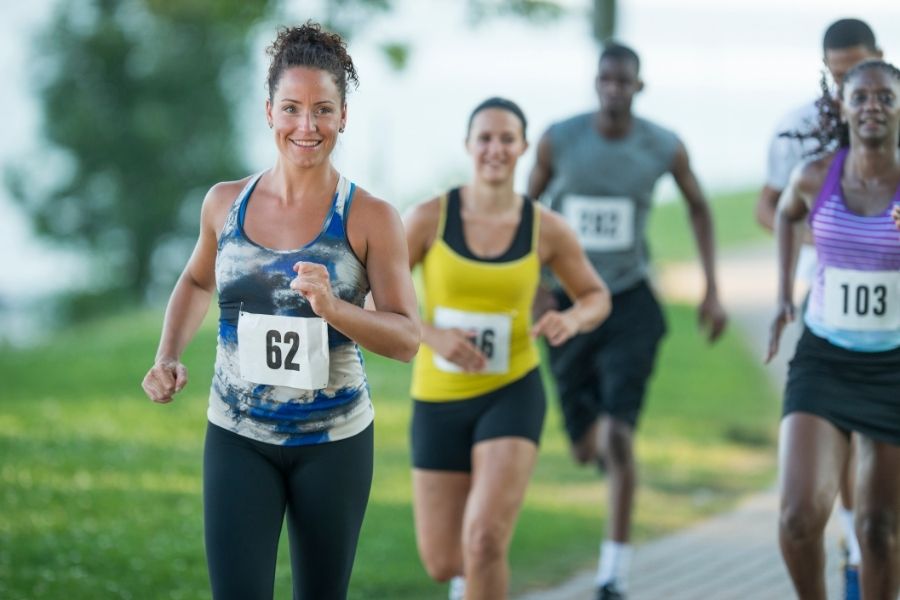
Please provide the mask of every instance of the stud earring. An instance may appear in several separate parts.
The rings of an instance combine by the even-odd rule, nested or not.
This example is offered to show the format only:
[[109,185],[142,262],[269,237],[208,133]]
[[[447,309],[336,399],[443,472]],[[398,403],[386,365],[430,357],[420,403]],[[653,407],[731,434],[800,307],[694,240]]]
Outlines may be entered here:
[[343,127],[342,125],[339,129],[339,133],[343,133],[345,129],[344,125]]
[[270,129],[273,128],[273,122],[269,121],[268,124],[268,126]]

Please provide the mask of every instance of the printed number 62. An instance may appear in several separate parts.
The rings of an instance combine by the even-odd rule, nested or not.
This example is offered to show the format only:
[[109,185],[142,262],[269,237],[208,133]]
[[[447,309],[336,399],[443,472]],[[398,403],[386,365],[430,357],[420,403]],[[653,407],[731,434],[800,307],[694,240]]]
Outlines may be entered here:
[[298,363],[294,362],[294,358],[299,348],[300,339],[298,333],[293,331],[286,332],[283,337],[279,331],[275,330],[269,330],[266,335],[266,360],[267,364],[270,369],[278,369],[282,368],[282,350],[279,343],[283,343],[290,344],[286,357],[283,364],[283,369],[290,370],[299,371],[300,367]]

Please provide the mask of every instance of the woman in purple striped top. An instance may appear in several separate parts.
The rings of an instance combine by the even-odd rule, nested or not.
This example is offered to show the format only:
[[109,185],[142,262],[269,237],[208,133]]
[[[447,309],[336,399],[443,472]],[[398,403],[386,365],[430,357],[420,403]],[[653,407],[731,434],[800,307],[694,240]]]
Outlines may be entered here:
[[779,276],[778,310],[771,329],[768,361],[776,354],[783,327],[796,317],[793,301],[794,265],[802,239],[803,220],[808,221],[820,263],[803,318],[805,328],[789,370],[780,435],[781,550],[799,598],[825,600],[823,532],[838,490],[840,472],[849,455],[851,437],[855,437],[858,459],[855,476],[856,528],[862,551],[860,579],[863,598],[895,598],[900,590],[900,239],[896,230],[900,222],[900,70],[882,61],[865,61],[847,72],[836,103],[822,102],[823,126],[818,138],[833,150],[798,167],[780,200],[776,218]]

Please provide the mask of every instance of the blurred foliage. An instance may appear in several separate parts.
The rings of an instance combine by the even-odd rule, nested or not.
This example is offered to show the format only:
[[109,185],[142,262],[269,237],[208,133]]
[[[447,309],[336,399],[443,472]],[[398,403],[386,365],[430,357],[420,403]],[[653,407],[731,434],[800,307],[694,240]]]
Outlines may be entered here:
[[[476,23],[492,17],[507,16],[516,16],[525,18],[535,22],[542,22],[560,17],[566,12],[565,3],[548,0],[468,0],[467,4],[470,19]],[[593,35],[600,44],[614,38],[616,26],[617,0],[591,0],[590,16]]]
[[593,0],[593,4],[592,25],[594,38],[599,42],[603,43],[614,38],[616,29],[617,11],[617,4],[616,0]]
[[365,29],[372,19],[380,14],[384,15],[394,10],[394,0],[325,0],[324,13],[321,18],[322,24],[330,30],[338,33],[346,38],[350,38],[355,32]]
[[514,16],[523,17],[535,21],[541,21],[560,17],[563,13],[564,9],[560,2],[545,0],[468,0],[469,17],[476,21],[498,16]]
[[393,42],[382,45],[381,50],[391,66],[396,71],[401,71],[406,67],[410,54],[410,48],[408,44],[397,42]]
[[[138,299],[151,280],[151,261],[157,247],[185,235],[195,235],[197,209],[206,188],[216,181],[235,178],[245,170],[235,143],[233,108],[223,82],[226,74],[245,68],[247,29],[267,11],[267,2],[245,3],[239,0],[93,0],[72,0],[62,3],[50,25],[38,38],[34,54],[36,81],[43,117],[43,138],[63,156],[54,164],[52,152],[6,172],[7,185],[32,219],[37,232],[70,243],[95,258],[98,280],[89,282],[96,296],[106,289]],[[193,207],[192,218],[179,218],[186,201]]]

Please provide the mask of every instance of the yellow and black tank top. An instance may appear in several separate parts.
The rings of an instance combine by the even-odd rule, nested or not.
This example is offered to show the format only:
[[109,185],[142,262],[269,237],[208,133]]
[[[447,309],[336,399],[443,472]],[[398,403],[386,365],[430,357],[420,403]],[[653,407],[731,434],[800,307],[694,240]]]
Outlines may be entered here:
[[524,376],[538,365],[539,357],[536,346],[530,336],[532,303],[540,278],[540,262],[537,251],[540,217],[534,202],[527,198],[523,202],[520,222],[511,245],[502,255],[491,258],[481,258],[474,255],[465,242],[461,212],[460,189],[454,189],[441,198],[441,212],[436,239],[421,262],[424,287],[424,322],[440,328],[456,327],[465,330],[472,341],[488,358],[488,365],[484,371],[476,373],[463,372],[422,344],[415,360],[411,388],[412,398],[424,401],[446,401],[473,398],[500,388]]

